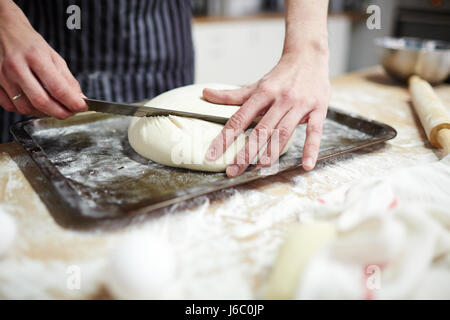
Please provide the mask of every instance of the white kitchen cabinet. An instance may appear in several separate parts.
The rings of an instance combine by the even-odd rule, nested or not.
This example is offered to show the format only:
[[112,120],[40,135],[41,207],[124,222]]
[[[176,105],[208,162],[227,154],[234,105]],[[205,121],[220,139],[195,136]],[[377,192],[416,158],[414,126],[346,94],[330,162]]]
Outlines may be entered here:
[[[281,54],[284,36],[284,19],[280,17],[272,17],[267,18],[213,19],[206,19],[206,21],[194,22],[193,27],[193,34],[196,53],[196,60],[195,78],[197,83],[213,82],[234,84],[241,85],[251,83],[259,79],[275,65]],[[342,73],[347,70],[350,42],[351,20],[344,15],[330,16],[328,21],[330,50],[330,75],[334,76]]]

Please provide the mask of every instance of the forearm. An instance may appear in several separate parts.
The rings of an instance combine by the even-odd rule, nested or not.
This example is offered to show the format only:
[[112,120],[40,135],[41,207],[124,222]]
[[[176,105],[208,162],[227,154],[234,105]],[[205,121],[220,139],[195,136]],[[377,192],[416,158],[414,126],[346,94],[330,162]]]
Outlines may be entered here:
[[298,55],[307,52],[314,52],[328,56],[328,41],[327,22],[328,0],[285,0],[286,31],[283,54],[289,54]]
[[14,6],[15,6],[15,3],[11,0],[3,0],[1,1],[0,2],[0,16],[7,10],[8,10]]
[[20,19],[26,19],[25,15],[23,13],[17,5],[11,0],[0,0],[0,28],[4,28],[6,24],[10,22],[11,20],[19,18]]
[[220,104],[241,105],[239,109],[230,119],[211,145],[207,153],[207,161],[216,161],[232,143],[235,138],[247,129],[252,120],[258,116],[263,115],[249,136],[245,146],[238,153],[233,164],[227,167],[227,176],[233,177],[244,172],[255,158],[260,155],[256,168],[269,166],[275,163],[295,131],[298,124],[307,124],[305,144],[303,150],[302,165],[305,170],[313,169],[317,160],[323,123],[326,117],[330,93],[330,86],[328,72],[327,0],[286,0],[286,34],[282,57],[275,67],[260,80],[254,84],[235,90],[226,90],[222,91],[205,89],[203,95],[207,101]]
[[5,45],[6,38],[15,37],[19,37],[23,36],[20,31],[26,31],[23,29],[27,29],[32,28],[28,20],[20,8],[11,0],[0,0],[0,48]]

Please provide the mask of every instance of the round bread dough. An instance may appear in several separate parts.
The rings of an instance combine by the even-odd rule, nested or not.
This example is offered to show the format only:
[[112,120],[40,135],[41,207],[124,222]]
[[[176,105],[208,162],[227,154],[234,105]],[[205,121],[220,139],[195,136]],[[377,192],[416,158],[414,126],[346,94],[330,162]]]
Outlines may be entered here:
[[174,282],[176,270],[176,261],[174,253],[168,242],[145,232],[140,232],[136,233],[132,233],[121,240],[117,247],[112,250],[109,260],[106,266],[104,282],[110,293],[117,299],[159,299],[164,298],[164,292],[169,285]]
[[[206,161],[205,156],[207,151],[214,138],[218,136],[224,125],[196,119],[176,116],[157,116],[155,117],[136,117],[132,120],[128,130],[129,143],[136,152],[145,157],[158,163],[173,167],[178,167],[201,171],[218,172],[224,171],[228,165],[233,163],[237,153],[245,144],[245,134],[241,134],[217,161]],[[237,86],[218,84],[197,84],[178,88],[166,92],[150,100],[146,105],[155,107],[164,108],[180,111],[187,111],[211,115],[230,117],[240,108],[236,106],[214,104],[206,101],[202,97],[203,88],[224,89],[237,89]],[[292,142],[292,137],[283,152],[286,152]]]

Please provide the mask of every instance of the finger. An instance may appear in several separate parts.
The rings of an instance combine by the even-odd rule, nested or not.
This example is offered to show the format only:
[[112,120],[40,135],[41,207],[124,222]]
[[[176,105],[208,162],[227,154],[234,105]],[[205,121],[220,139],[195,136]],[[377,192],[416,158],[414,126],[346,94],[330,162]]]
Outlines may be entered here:
[[256,88],[256,84],[251,85],[242,88],[229,90],[219,90],[207,88],[203,89],[203,95],[204,99],[210,102],[218,104],[235,105],[241,105],[245,103],[249,98]]
[[265,116],[261,119],[256,127],[252,131],[245,145],[238,153],[234,163],[227,171],[227,175],[232,176],[239,175],[245,171],[256,156],[266,145],[274,129],[283,117],[283,116],[287,114],[292,107],[282,105],[281,103],[276,103],[270,107]]
[[34,109],[34,112],[32,114],[33,116],[38,117],[48,117],[48,115],[44,113],[39,111],[40,110]]
[[81,87],[79,83],[72,74],[69,69],[66,62],[58,53],[54,52],[54,54],[52,57],[52,59],[58,69],[68,82],[71,87],[80,93],[82,93]]
[[238,136],[246,130],[256,116],[260,113],[262,109],[266,108],[271,102],[264,95],[255,94],[248,99],[242,106],[227,122],[221,132],[213,141],[206,154],[206,160],[211,161],[217,160],[234,141]]
[[300,125],[302,124],[306,124],[308,121],[308,116],[310,115],[306,114],[299,122],[298,124]]
[[32,106],[40,112],[54,117],[60,119],[65,119],[73,114],[57,101],[51,97],[39,82],[29,68],[21,68],[17,70],[17,72],[11,77],[15,76],[17,78],[17,82],[21,84],[21,89],[29,100]]
[[0,105],[6,110],[10,112],[18,112],[14,105],[9,98],[8,94],[6,93],[4,89],[0,87]]
[[80,92],[77,88],[72,88],[71,86],[62,74],[58,70],[52,60],[48,58],[40,58],[34,57],[30,62],[30,66],[36,75],[45,86],[52,97],[71,111],[78,112],[87,110],[87,106],[85,102],[81,97]]
[[35,108],[33,106],[29,100],[26,95],[24,95],[20,97],[21,102],[25,105],[28,106],[30,110],[23,114],[25,114],[30,115],[38,117],[48,116]]
[[30,113],[29,114],[36,117],[48,117],[48,115],[35,108],[34,107],[29,100],[25,94],[24,96],[20,98],[26,99],[29,105],[32,106],[32,109]]
[[323,124],[325,116],[321,111],[317,110],[310,114],[307,126],[305,144],[303,150],[302,165],[305,170],[312,170],[316,163],[319,151]]
[[21,100],[21,104],[22,104],[28,107],[27,108],[25,112],[18,112],[27,115],[35,116],[37,117],[41,117],[48,116],[35,108],[34,107],[29,100],[26,95],[22,95],[19,99]]
[[[13,101],[13,103],[15,106],[18,112],[18,113],[26,115],[33,115],[36,110],[32,105],[26,96],[27,95],[22,94],[19,98]],[[20,91],[15,91],[18,92]]]
[[289,141],[297,126],[299,122],[309,110],[305,108],[293,108],[285,115],[277,125],[275,130],[270,139],[267,145],[267,147],[263,155],[259,158],[257,166],[260,167],[268,167],[274,164],[278,159]]
[[[0,84],[4,89],[6,93],[8,98],[14,106],[17,112],[21,114],[27,115],[31,115],[33,112],[33,107],[20,87],[8,79],[2,78]],[[16,99],[13,100],[11,99],[19,94],[23,94]]]

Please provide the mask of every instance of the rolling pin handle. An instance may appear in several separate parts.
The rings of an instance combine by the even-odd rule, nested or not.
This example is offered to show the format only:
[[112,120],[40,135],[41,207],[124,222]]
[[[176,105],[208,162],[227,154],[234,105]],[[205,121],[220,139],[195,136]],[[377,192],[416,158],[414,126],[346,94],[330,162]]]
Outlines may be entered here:
[[409,89],[414,108],[420,120],[428,139],[433,146],[444,149],[444,154],[449,154],[450,150],[450,116],[447,110],[429,83],[415,75],[410,77],[409,82]]
[[437,138],[438,142],[442,148],[445,155],[446,155],[450,154],[450,129],[441,129],[437,134]]

